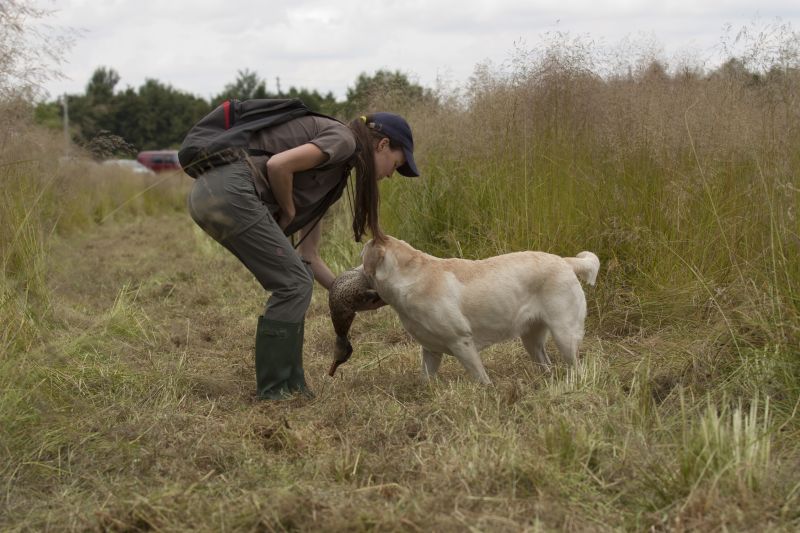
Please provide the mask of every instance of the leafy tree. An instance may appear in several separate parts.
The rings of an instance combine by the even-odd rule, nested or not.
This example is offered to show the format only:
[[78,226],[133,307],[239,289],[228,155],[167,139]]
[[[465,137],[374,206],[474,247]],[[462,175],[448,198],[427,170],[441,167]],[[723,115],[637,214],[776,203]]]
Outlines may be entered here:
[[173,148],[179,146],[185,135],[192,125],[210,110],[209,105],[202,99],[177,90],[154,79],[148,79],[135,94],[132,90],[126,91],[119,100],[115,120],[118,126],[118,131],[111,130],[127,139],[140,149],[152,149]]
[[109,103],[113,97],[115,88],[120,79],[119,75],[114,69],[110,68],[100,67],[95,70],[86,88],[86,96],[91,99],[93,103],[97,104],[102,103]]
[[224,100],[233,98],[241,100],[257,98],[268,98],[271,96],[267,93],[266,86],[266,82],[258,77],[257,73],[247,69],[238,71],[237,79],[232,83],[226,84],[224,90],[214,100],[215,104]]
[[347,100],[344,106],[344,111],[350,116],[371,111],[375,111],[379,108],[401,111],[419,102],[434,99],[432,92],[415,83],[411,82],[406,74],[399,71],[378,70],[374,75],[370,76],[365,73],[359,74],[354,87],[347,89]]
[[[210,102],[179,90],[153,79],[149,79],[137,89],[129,87],[122,91],[116,90],[121,77],[113,68],[100,67],[95,70],[87,84],[85,94],[69,96],[70,119],[75,132],[75,141],[85,146],[102,146],[103,150],[93,152],[105,155],[110,154],[108,147],[121,146],[120,150],[137,150],[174,148],[178,147],[189,129],[223,99],[277,98],[300,98],[313,110],[345,119],[379,108],[400,112],[421,101],[434,99],[430,91],[414,83],[403,73],[380,70],[373,75],[361,74],[352,88],[348,89],[347,102],[337,102],[332,93],[322,94],[315,90],[292,87],[287,91],[275,95],[266,90],[266,82],[255,72],[246,69],[239,71],[235,81],[226,85],[224,91]],[[39,121],[53,127],[60,127],[60,105],[54,102],[40,105],[37,114]],[[118,138],[125,142],[108,144],[107,139]]]
[[317,90],[310,91],[304,88],[298,89],[291,86],[287,93],[280,93],[279,97],[286,98],[297,98],[301,100],[311,109],[315,111],[333,116],[338,115],[343,105],[337,102],[332,92],[329,92],[323,96]]
[[[76,130],[75,141],[79,144],[89,147],[97,145],[97,139],[102,138],[104,151],[91,150],[97,155],[110,155],[107,139],[119,138],[126,142],[113,144],[120,147],[118,155],[129,155],[132,146],[135,150],[170,148],[177,147],[191,126],[210,110],[209,104],[203,99],[177,90],[156,80],[149,79],[137,90],[130,87],[121,92],[113,92],[121,77],[113,69],[101,67],[96,69],[87,85],[85,95],[71,95],[69,99],[70,119]],[[54,124],[48,117],[47,108],[42,104],[39,122]]]
[[70,99],[70,113],[75,119],[80,128],[84,141],[92,139],[104,131],[114,131],[116,122],[114,106],[114,90],[120,79],[119,75],[113,68],[99,67],[93,73],[86,87],[86,92],[84,96]]
[[125,138],[134,146],[139,150],[143,150],[147,146],[149,141],[150,129],[147,125],[147,121],[150,120],[150,115],[144,103],[135,89],[130,87],[115,96],[115,127],[110,130]]
[[266,81],[259,77],[257,73],[247,69],[238,71],[237,79],[232,83],[227,84],[221,93],[211,100],[216,105],[225,100],[233,98],[241,100],[257,98],[297,98],[301,100],[312,110],[331,115],[336,115],[341,109],[341,104],[337,103],[333,93],[329,92],[324,96],[316,90],[310,90],[303,88],[290,87],[288,91],[273,93],[266,90]]

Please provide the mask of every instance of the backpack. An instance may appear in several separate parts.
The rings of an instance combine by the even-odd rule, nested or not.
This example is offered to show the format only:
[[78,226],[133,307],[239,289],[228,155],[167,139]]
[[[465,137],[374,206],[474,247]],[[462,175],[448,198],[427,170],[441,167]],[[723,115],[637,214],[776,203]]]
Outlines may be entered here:
[[196,178],[201,174],[213,168],[240,160],[246,155],[275,155],[265,151],[248,148],[253,132],[283,123],[305,115],[314,115],[337,120],[332,117],[312,111],[299,99],[252,99],[243,101],[232,99],[225,101],[194,125],[187,134],[178,153],[180,165],[189,176]]
[[[311,115],[322,117],[341,122],[334,118],[311,110],[299,99],[253,99],[241,101],[234,99],[225,101],[195,124],[188,132],[178,153],[179,162],[185,173],[194,178],[213,168],[241,160],[248,155],[275,155],[267,151],[248,148],[252,135],[256,131],[281,124],[302,116]],[[316,219],[311,227],[316,226],[329,207],[341,197],[351,170],[348,164],[337,186],[329,192],[305,221],[295,220],[283,231],[287,235],[291,235],[312,220]],[[294,245],[296,249],[305,237]]]

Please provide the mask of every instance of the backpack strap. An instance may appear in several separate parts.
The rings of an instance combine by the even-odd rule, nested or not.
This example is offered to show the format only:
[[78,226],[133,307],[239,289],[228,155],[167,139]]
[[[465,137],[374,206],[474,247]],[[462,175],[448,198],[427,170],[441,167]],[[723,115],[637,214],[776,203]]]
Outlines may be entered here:
[[275,155],[273,152],[270,152],[265,150],[248,148],[246,151],[247,155],[252,156],[264,156],[271,157]]
[[347,165],[343,171],[342,179],[335,189],[331,190],[325,198],[325,202],[324,207],[305,235],[293,246],[296,250],[300,245],[308,236],[322,219],[327,211],[338,199],[347,185],[352,166]]

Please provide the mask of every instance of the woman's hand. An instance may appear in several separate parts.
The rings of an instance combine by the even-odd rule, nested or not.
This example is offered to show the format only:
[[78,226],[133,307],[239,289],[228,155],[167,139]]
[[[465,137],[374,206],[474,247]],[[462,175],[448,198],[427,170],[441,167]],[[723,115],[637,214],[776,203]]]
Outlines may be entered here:
[[294,214],[290,215],[284,211],[280,210],[277,215],[276,221],[281,229],[281,230],[285,230],[287,228],[294,218]]
[[321,222],[316,224],[312,222],[300,231],[300,237],[301,241],[297,250],[300,255],[310,266],[316,280],[328,291],[335,278],[334,274],[321,258],[319,254],[319,249],[321,238]]

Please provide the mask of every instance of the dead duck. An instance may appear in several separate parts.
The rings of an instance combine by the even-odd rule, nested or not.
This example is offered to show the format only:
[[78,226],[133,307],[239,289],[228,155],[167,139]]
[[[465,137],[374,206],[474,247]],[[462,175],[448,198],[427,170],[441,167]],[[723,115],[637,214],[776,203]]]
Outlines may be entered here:
[[328,373],[330,377],[334,375],[337,368],[349,359],[353,351],[348,335],[351,326],[357,311],[363,310],[380,299],[378,293],[370,287],[369,281],[363,272],[363,267],[359,267],[346,271],[336,277],[328,291],[328,300],[331,320],[336,334],[336,340],[334,350],[334,359]]

